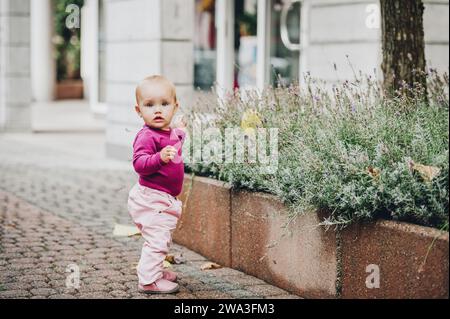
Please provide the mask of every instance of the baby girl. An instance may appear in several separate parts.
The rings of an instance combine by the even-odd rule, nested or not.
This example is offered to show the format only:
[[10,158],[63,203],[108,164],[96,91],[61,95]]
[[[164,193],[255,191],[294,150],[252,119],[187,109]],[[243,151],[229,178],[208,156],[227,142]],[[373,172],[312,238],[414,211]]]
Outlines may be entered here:
[[136,103],[135,110],[145,123],[143,127],[137,134],[133,144],[133,166],[139,177],[139,182],[129,191],[128,206],[129,213],[134,222],[141,232],[145,242],[143,246],[137,271],[139,282],[138,289],[142,292],[152,294],[176,293],[179,289],[176,273],[163,269],[163,263],[172,241],[172,231],[176,228],[177,222],[181,215],[182,207],[182,202],[176,197],[181,193],[184,175],[184,165],[182,157],[182,147],[185,137],[183,128],[171,128],[170,124],[179,107],[175,87],[172,83],[162,76],[152,76],[144,79],[136,88]]

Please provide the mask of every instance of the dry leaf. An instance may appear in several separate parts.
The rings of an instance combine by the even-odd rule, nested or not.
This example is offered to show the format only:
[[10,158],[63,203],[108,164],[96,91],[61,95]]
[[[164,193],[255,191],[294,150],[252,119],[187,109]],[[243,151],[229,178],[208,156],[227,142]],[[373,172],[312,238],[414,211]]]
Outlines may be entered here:
[[222,268],[222,266],[216,263],[212,262],[206,262],[208,263],[204,263],[200,268],[201,270],[205,270],[216,269]]
[[164,260],[163,263],[163,268],[172,268],[172,264],[166,260]]
[[181,254],[180,256],[168,255],[166,255],[165,260],[170,263],[173,264],[180,264],[185,263],[186,260],[185,259]]
[[122,237],[129,237],[141,234],[139,230],[136,226],[123,225],[119,224],[115,224],[115,226],[113,232],[113,236]]
[[381,170],[377,168],[373,168],[372,166],[369,166],[367,170],[370,176],[374,178],[376,180],[378,180],[380,176]]
[[175,262],[175,257],[172,255],[166,255],[165,260],[166,261],[172,264],[176,263]]
[[441,169],[437,167],[432,166],[428,166],[412,162],[412,169],[420,174],[420,175],[425,182],[430,182],[436,177],[440,174]]
[[262,127],[262,122],[259,115],[257,111],[255,110],[249,109],[251,110],[246,110],[243,115],[241,121],[241,127],[244,131],[246,135],[250,135],[254,136],[255,134],[255,129],[259,127]]

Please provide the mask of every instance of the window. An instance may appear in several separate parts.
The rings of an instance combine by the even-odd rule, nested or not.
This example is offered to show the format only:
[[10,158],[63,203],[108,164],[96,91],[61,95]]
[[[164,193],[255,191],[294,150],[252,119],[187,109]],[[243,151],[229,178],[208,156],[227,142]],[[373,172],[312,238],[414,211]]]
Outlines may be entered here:
[[[251,88],[263,89],[267,85],[281,83],[285,85],[298,82],[300,69],[301,0],[216,0],[217,30],[217,47],[219,48],[214,56],[217,69],[217,87],[222,91],[229,91],[238,88],[242,89]],[[205,65],[197,65],[198,68],[206,68]],[[196,60],[198,64],[200,60]]]
[[234,88],[242,88],[249,87],[253,88],[256,86],[257,54],[257,0],[235,0],[235,60],[235,69]]
[[271,4],[270,21],[271,21],[270,30],[270,73],[269,75],[270,83],[274,85],[279,83],[285,85],[298,81],[299,77],[299,61],[300,55],[298,46],[300,42],[300,23],[301,5],[300,1],[284,0],[270,0]]
[[216,78],[216,40],[215,17],[215,0],[196,0],[195,17],[194,50],[194,87],[204,90],[210,90],[214,85]]

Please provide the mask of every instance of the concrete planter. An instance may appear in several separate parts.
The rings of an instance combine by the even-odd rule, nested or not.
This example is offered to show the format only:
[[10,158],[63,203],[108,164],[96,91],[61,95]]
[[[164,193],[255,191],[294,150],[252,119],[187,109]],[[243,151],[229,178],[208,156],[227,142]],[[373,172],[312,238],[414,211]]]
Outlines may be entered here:
[[[343,232],[341,240],[342,254],[341,262],[342,268],[342,298],[448,298],[449,284],[449,233],[432,228],[392,221],[381,220],[367,225],[355,225]],[[368,288],[365,282],[367,278],[373,271],[373,266],[366,269],[369,265],[377,265],[379,273],[379,288]]]
[[[307,213],[289,222],[286,207],[274,196],[261,193],[243,192],[233,192],[228,184],[211,179],[186,175],[183,191],[180,197],[184,204],[183,215],[174,234],[174,240],[220,264],[240,270],[294,293],[307,298],[448,298],[449,233],[426,227],[391,221],[383,221],[362,225],[355,225],[339,233],[319,227],[320,214],[313,212]],[[379,270],[379,276],[374,279],[375,272]]]
[[197,177],[193,179],[186,174],[182,192],[178,198],[183,201],[183,213],[173,237],[174,241],[183,245],[226,267],[231,267],[231,226],[230,187],[223,183],[212,179]]
[[282,288],[304,297],[313,298],[335,298],[336,270],[336,237],[333,231],[326,232],[321,228],[315,226],[320,222],[317,214],[312,213],[301,216],[288,225],[288,220],[286,210],[282,203],[273,196],[259,193],[240,192],[232,194],[232,267],[257,277]]

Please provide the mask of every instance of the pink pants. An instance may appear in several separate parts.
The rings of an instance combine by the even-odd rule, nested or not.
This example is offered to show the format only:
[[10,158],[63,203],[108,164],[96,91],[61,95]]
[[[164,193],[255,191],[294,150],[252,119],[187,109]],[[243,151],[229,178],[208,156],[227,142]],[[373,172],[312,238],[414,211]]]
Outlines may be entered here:
[[170,245],[172,241],[172,232],[176,227],[177,223],[182,211],[182,202],[168,193],[143,186],[138,183],[129,191],[128,206],[128,210],[134,222],[141,232],[145,242],[142,249],[141,256],[137,270],[140,285],[149,285],[162,277],[163,262],[169,250]]

